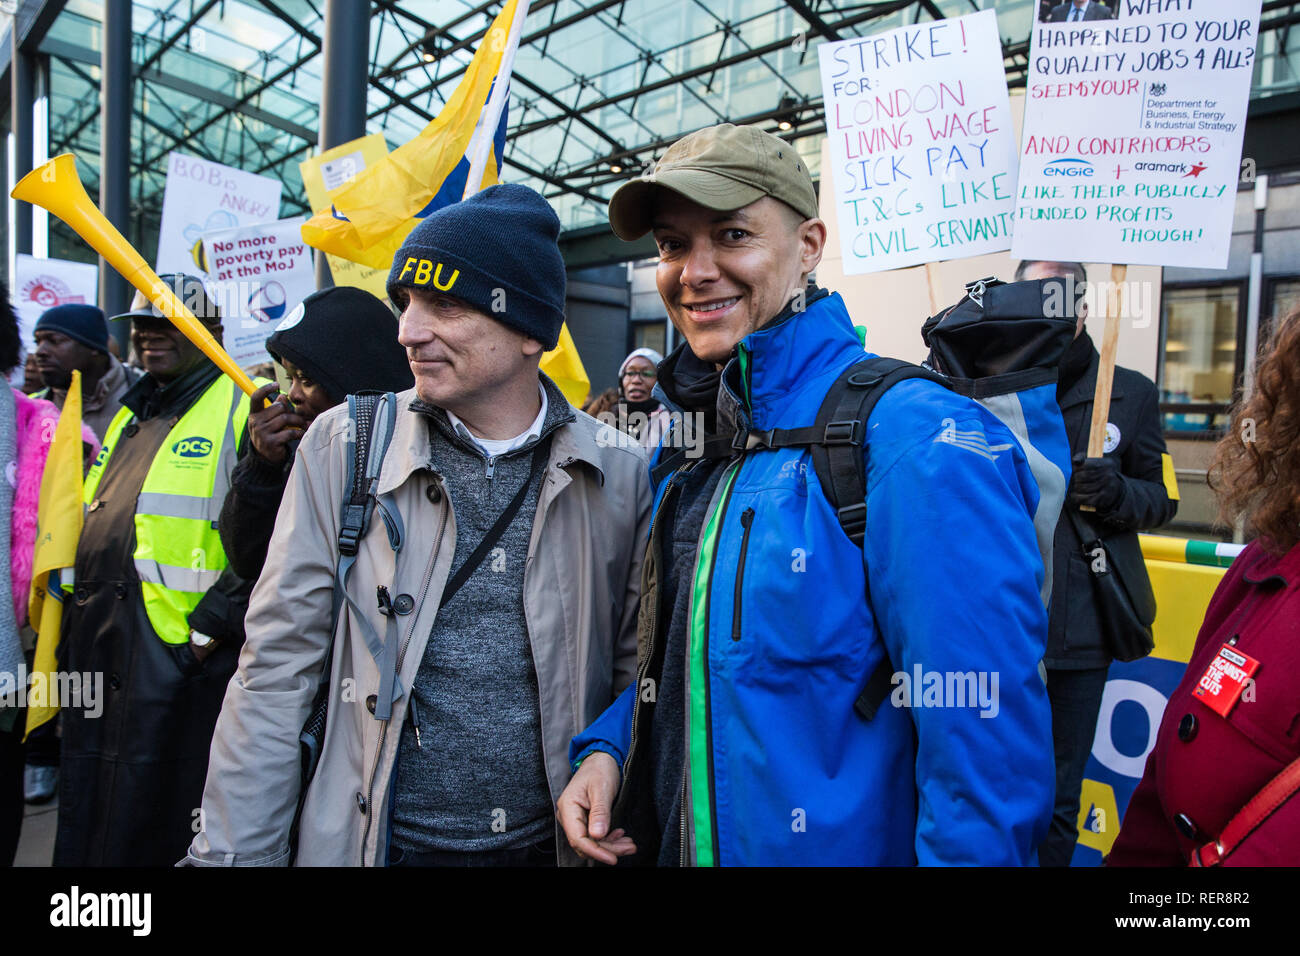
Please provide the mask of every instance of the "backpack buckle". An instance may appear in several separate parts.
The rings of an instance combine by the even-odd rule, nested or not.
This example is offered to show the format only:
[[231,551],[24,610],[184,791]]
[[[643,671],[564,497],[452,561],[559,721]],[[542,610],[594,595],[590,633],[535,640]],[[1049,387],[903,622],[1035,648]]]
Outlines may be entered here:
[[340,532],[338,538],[338,549],[340,553],[346,556],[354,556],[358,553],[360,536],[359,529],[345,527]]
[[848,445],[861,443],[861,438],[858,430],[861,423],[857,420],[829,422],[824,429],[823,445]]
[[733,436],[731,447],[734,452],[740,453],[757,449],[771,449],[772,431],[761,431],[747,430],[745,431],[737,431]]
[[343,516],[343,525],[340,529],[337,540],[339,552],[346,556],[354,556],[358,553],[360,540],[362,535],[362,527],[365,523],[365,506],[348,504],[345,509]]
[[837,515],[843,529],[854,543],[858,545],[862,544],[865,536],[867,507],[865,502],[858,502],[838,509]]
[[982,299],[988,288],[1001,283],[996,276],[989,276],[967,283],[965,287],[969,298],[982,308]]

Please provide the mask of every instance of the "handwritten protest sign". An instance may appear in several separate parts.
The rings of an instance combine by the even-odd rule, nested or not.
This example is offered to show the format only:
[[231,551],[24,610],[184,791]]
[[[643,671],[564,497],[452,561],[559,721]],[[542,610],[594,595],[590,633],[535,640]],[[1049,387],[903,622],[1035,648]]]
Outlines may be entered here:
[[1124,0],[1116,5],[1117,19],[1033,25],[1012,255],[1019,257],[1211,268],[1226,268],[1260,11],[1260,0]]
[[172,151],[168,157],[168,168],[161,219],[156,271],[161,274],[179,272],[203,276],[206,272],[200,259],[202,239],[205,233],[239,226],[272,221],[278,218],[281,193],[281,181]]
[[238,364],[244,367],[268,360],[264,342],[284,317],[315,290],[312,250],[302,242],[300,230],[302,218],[292,218],[269,223],[207,233],[202,240],[212,278],[208,291],[218,305],[224,320],[226,349]]
[[1016,191],[1016,151],[996,15],[989,10],[967,16],[915,25],[867,37],[821,44],[819,56],[845,273],[860,274],[1004,250],[1010,246]]

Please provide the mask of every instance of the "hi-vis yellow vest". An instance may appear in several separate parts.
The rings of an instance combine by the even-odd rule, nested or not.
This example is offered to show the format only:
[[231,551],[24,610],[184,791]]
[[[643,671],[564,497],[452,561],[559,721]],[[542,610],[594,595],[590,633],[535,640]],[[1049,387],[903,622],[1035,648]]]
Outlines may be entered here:
[[[134,561],[147,614],[156,633],[165,643],[186,643],[189,633],[187,618],[228,564],[216,526],[237,458],[237,444],[249,414],[249,400],[226,375],[216,379],[176,423],[155,456],[138,497],[134,519],[136,538]],[[102,450],[85,478],[83,500],[88,505],[93,502],[102,475],[124,427],[134,414],[123,406],[112,421],[104,437]]]

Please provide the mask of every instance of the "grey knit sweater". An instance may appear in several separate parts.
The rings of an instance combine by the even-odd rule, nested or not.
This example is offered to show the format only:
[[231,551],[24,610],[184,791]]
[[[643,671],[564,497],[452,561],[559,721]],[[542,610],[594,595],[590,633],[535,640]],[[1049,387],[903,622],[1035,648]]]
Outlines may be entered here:
[[[523,608],[524,569],[543,475],[534,483],[510,526],[450,602],[439,610],[411,691],[416,717],[408,718],[402,730],[392,814],[392,844],[407,851],[487,851],[524,847],[543,841],[553,833],[554,812],[543,761],[539,692]],[[478,447],[455,433],[441,409],[429,412],[435,467],[443,474],[457,526],[453,573],[461,567],[529,475],[536,440],[491,460]],[[542,429],[543,437],[574,417],[559,390],[547,383],[548,410]]]

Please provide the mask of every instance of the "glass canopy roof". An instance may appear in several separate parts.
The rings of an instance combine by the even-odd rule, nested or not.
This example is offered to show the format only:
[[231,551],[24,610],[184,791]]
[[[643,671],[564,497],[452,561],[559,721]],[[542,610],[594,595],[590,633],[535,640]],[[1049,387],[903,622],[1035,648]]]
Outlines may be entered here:
[[[760,123],[794,141],[814,171],[824,129],[816,48],[819,43],[985,8],[997,10],[1010,86],[1023,86],[1031,14],[1044,0],[901,0],[865,3],[822,0],[535,0],[525,24],[511,91],[505,179],[529,184],[550,198],[567,230],[604,223],[605,202],[613,189],[685,132],[721,121]],[[322,88],[324,0],[138,0],[133,4],[134,116],[131,126],[133,240],[150,259],[157,232],[168,152],[178,150],[283,180],[282,216],[307,211],[297,163],[315,151]],[[501,4],[450,0],[375,0],[371,5],[367,132],[383,132],[392,149],[410,139],[440,111]],[[92,0],[69,0],[39,48],[50,57],[50,153],[76,152],[90,193],[96,195],[100,124],[98,91],[102,6]],[[1290,25],[1300,19],[1300,3],[1265,2],[1253,96],[1300,91],[1300,56],[1288,42]]]

